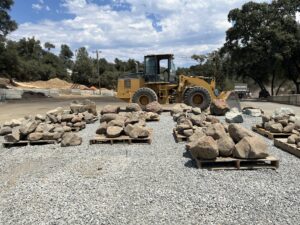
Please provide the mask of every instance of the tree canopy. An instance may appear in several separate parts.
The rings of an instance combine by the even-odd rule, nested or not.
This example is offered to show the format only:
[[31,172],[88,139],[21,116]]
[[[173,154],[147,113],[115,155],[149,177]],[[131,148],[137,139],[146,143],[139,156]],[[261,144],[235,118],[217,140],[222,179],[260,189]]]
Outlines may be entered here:
[[13,31],[17,29],[17,23],[13,20],[11,18],[9,14],[11,7],[14,3],[14,1],[12,0],[1,0],[0,3],[0,41],[4,39],[6,35]]

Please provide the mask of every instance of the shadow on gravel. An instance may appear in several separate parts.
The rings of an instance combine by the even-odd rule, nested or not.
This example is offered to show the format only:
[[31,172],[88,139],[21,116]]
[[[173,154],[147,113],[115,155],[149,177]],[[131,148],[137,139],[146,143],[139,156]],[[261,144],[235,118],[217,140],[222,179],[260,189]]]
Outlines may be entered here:
[[192,158],[190,153],[191,152],[187,151],[183,153],[183,157],[186,158]]
[[188,168],[196,168],[196,164],[194,160],[191,159],[185,163],[184,166]]

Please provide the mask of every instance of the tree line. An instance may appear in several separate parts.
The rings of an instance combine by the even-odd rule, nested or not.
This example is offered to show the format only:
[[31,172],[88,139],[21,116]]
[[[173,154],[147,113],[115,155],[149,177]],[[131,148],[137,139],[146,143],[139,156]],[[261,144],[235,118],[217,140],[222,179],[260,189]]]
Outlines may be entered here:
[[[219,49],[205,55],[193,55],[192,57],[198,64],[189,68],[178,68],[177,74],[197,75],[215,77],[220,90],[233,88],[233,80],[253,80],[261,90],[260,95],[264,97],[278,94],[281,87],[289,81],[293,83],[295,93],[300,94],[300,25],[295,16],[300,9],[300,0],[274,0],[270,3],[260,3],[248,2],[240,8],[231,10],[228,15],[228,20],[232,25],[226,32],[226,40],[224,45]],[[104,58],[97,60],[89,55],[87,49],[83,47],[78,49],[74,54],[68,45],[61,45],[59,55],[54,54],[50,51],[57,46],[47,42],[42,46],[40,41],[33,38],[22,39],[18,41],[7,40],[5,36],[16,29],[18,24],[10,18],[9,13],[14,0],[1,0],[0,7],[0,75],[17,79],[21,81],[46,80],[56,77],[82,84],[98,86],[99,82],[103,87],[115,88],[119,75],[136,71],[136,61],[132,59],[125,61],[118,59],[111,63]],[[271,94],[267,89],[267,85],[271,85]],[[138,62],[140,69],[144,65]]]
[[[281,87],[289,81],[294,84],[293,92],[300,95],[300,25],[297,19],[297,14],[300,10],[300,0],[275,0],[270,3],[261,3],[249,2],[245,4],[239,9],[234,9],[229,12],[228,17],[228,21],[233,25],[226,31],[226,42],[221,48],[206,55],[195,55],[191,57],[200,63],[188,69],[181,68],[182,71],[193,74],[203,74],[215,77],[221,88],[226,88],[230,80],[253,80],[261,89],[260,96],[265,97],[278,94]],[[267,84],[271,86],[271,93],[266,89]]]

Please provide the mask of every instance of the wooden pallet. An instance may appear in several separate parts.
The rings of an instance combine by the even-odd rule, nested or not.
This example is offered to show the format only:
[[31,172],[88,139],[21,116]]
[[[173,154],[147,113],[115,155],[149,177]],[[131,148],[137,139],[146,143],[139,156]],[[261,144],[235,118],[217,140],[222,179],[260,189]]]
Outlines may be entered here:
[[152,135],[153,131],[151,129],[149,137],[145,138],[132,138],[128,136],[123,135],[119,137],[115,138],[109,138],[104,135],[96,135],[96,137],[90,140],[90,145],[97,144],[118,144],[126,143],[130,144],[137,143],[151,144],[152,142]]
[[272,140],[276,138],[285,138],[289,137],[292,133],[272,133],[269,131],[265,130],[265,129],[254,126],[252,127],[252,131],[253,131],[267,138]]
[[160,118],[155,118],[157,119],[146,119],[146,122],[156,122],[160,121]]
[[4,142],[2,143],[3,147],[7,148],[14,147],[21,147],[29,145],[40,145],[55,144],[58,142],[54,140],[40,140],[38,141],[27,141],[11,142]]
[[188,137],[185,136],[180,134],[176,131],[176,128],[174,128],[173,131],[173,135],[176,142],[177,143],[181,142],[185,142],[188,141]]
[[226,158],[220,157],[214,160],[209,160],[195,159],[197,166],[197,168],[206,169],[214,171],[217,170],[244,170],[265,169],[272,169],[276,170],[279,166],[279,160],[272,156],[270,156],[265,159],[239,159],[227,157]]
[[96,118],[90,121],[86,121],[86,124],[92,124],[98,121],[98,118]]
[[287,139],[285,138],[281,138],[283,139],[274,139],[274,145],[282,150],[290,153],[300,158],[300,148],[296,148],[298,147],[294,144],[291,144],[287,143]]

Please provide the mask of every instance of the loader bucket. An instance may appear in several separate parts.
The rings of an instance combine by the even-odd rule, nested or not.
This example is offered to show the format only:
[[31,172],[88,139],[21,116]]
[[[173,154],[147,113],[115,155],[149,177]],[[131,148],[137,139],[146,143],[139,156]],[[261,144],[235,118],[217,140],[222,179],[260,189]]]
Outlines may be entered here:
[[226,101],[230,108],[234,108],[234,107],[238,109],[240,110],[238,111],[241,111],[241,107],[239,98],[237,94],[234,92],[229,91],[225,92],[222,92],[218,97],[218,99],[221,99],[226,100]]
[[240,112],[241,110],[240,100],[238,96],[235,92],[232,92],[228,97],[226,101],[230,108],[234,108],[234,107],[238,109]]

